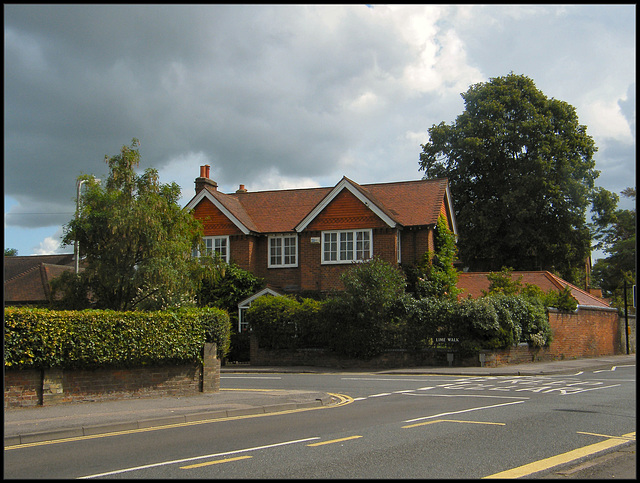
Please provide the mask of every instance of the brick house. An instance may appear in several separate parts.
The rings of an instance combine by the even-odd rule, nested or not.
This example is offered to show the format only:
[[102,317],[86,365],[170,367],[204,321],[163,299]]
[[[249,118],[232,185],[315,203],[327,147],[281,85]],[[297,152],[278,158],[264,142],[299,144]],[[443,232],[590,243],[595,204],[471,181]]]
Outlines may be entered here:
[[452,232],[458,234],[447,179],[439,179],[361,185],[344,176],[334,187],[250,192],[243,185],[234,193],[222,193],[217,188],[217,183],[209,178],[210,166],[200,166],[200,176],[195,179],[195,195],[186,206],[204,224],[204,239],[207,250],[216,251],[228,262],[232,262],[266,280],[270,288],[277,292],[328,291],[341,288],[340,276],[352,263],[378,257],[396,266],[409,265],[417,261],[426,251],[434,249],[434,231],[439,215],[444,215]]

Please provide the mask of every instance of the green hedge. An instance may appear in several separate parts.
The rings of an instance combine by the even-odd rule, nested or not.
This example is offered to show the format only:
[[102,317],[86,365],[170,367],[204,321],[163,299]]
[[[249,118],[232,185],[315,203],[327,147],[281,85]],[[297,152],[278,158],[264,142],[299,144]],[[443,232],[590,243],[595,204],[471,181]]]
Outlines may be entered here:
[[217,343],[218,353],[221,357],[229,351],[230,323],[227,312],[214,308],[197,309],[193,308],[151,312],[120,312],[105,310],[57,311],[45,309],[5,307],[4,347],[5,367],[42,369],[51,367],[88,369],[102,367],[135,367],[147,365],[188,363],[202,360],[202,349],[205,342]]

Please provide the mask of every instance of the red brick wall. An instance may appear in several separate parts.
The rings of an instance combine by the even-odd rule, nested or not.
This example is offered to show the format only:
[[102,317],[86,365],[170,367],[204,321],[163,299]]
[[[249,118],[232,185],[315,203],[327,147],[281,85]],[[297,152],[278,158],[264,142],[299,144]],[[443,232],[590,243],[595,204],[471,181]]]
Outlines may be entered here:
[[[170,366],[127,369],[99,369],[94,371],[84,370],[67,371],[57,370],[44,371],[44,382],[39,370],[18,371],[5,370],[5,394],[4,407],[22,407],[42,405],[50,405],[88,401],[100,401],[127,398],[191,395],[200,392],[201,368],[193,365],[187,366]],[[25,385],[27,378],[37,382],[37,386]]]
[[49,369],[45,370],[14,370],[5,368],[4,408],[60,404],[87,401],[100,401],[117,399],[170,396],[184,396],[203,392],[214,392],[220,389],[220,362],[217,358],[215,344],[206,344],[204,350],[204,364],[157,366],[123,369],[74,370]]
[[563,313],[550,310],[549,319],[553,334],[553,340],[549,349],[550,355],[557,359],[579,357],[593,357],[620,353],[620,342],[617,310],[603,310],[579,308],[578,313]]
[[434,251],[434,242],[433,229],[424,227],[426,228],[404,230],[401,235],[402,255],[402,261],[403,265],[409,265],[420,260],[425,253],[430,250]]
[[544,348],[533,348],[523,345],[486,355],[485,366],[496,367],[504,365],[530,362],[585,358],[619,354],[626,352],[626,348],[620,344],[620,321],[616,310],[584,308],[580,307],[576,313],[564,313],[552,310],[549,313],[549,320],[553,335],[553,339],[549,346]]
[[28,407],[41,405],[42,401],[42,374],[40,370],[13,370],[5,368],[4,381],[4,408],[15,407]]

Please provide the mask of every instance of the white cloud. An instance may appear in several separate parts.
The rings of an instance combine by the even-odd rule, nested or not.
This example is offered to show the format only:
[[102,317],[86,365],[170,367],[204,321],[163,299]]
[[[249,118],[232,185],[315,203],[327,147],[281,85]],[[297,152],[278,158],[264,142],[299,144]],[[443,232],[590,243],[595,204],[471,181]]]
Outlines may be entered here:
[[603,138],[611,139],[629,144],[634,143],[635,139],[628,121],[625,117],[622,111],[618,100],[612,101],[601,99],[596,99],[584,105],[583,105],[580,117],[580,122],[588,127],[588,132],[593,135]]
[[73,246],[69,247],[61,248],[61,239],[63,232],[61,227],[51,236],[47,237],[34,248],[32,254],[39,255],[45,255],[63,253],[69,253],[73,250]]

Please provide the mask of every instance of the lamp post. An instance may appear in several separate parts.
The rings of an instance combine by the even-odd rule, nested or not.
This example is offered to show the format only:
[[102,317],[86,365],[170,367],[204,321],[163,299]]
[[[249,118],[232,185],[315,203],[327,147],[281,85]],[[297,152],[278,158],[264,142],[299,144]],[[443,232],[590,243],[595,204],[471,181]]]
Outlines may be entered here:
[[[81,188],[82,184],[89,180],[87,178],[82,180],[78,180],[77,185],[76,211],[75,215],[77,220],[79,213],[79,208],[81,192]],[[79,242],[77,238],[77,232],[76,234],[74,246],[75,270],[75,274],[77,275],[79,271]],[[95,178],[93,180],[99,183],[102,180]]]

